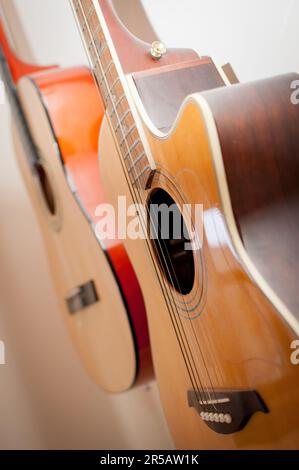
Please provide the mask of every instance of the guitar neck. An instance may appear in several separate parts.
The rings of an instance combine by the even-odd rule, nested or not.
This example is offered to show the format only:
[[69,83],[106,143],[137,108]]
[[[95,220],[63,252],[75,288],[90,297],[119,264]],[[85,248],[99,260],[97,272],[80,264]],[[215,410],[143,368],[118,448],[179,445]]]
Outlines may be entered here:
[[126,79],[123,72],[103,14],[98,0],[71,0],[74,12],[91,65],[94,77],[106,110],[106,114],[118,145],[124,168],[133,187],[147,189],[150,185],[155,171],[155,167],[148,153],[144,147],[136,121],[130,100]]

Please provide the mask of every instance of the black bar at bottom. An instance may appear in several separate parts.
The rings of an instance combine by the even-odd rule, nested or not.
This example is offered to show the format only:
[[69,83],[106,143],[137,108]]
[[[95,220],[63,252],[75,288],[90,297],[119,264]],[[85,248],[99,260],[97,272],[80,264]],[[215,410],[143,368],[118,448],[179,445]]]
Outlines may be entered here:
[[227,463],[244,463],[249,464],[257,462],[260,463],[280,463],[284,465],[299,463],[299,451],[195,451],[121,451],[106,451],[101,450],[97,451],[0,451],[0,464],[8,463],[25,464],[23,463],[53,464],[74,463],[78,466],[86,466],[87,464],[93,468],[98,468],[102,465],[119,465],[126,468],[136,468],[143,465],[203,465],[209,463],[216,463],[220,465]]

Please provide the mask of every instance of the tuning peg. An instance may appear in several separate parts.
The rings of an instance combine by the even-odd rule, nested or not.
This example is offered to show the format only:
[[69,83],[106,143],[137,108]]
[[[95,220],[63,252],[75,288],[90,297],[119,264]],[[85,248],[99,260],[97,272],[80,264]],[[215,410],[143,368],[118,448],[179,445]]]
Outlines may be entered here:
[[166,54],[167,50],[165,44],[159,41],[154,41],[151,46],[151,50],[150,52],[153,59],[158,60],[160,59]]

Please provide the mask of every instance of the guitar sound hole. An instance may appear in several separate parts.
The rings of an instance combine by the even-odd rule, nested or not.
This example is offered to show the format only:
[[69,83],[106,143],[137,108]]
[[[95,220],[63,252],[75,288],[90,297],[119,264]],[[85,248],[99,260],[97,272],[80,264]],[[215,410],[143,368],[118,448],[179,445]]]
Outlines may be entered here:
[[39,164],[36,167],[37,174],[39,181],[40,186],[44,200],[46,204],[47,209],[49,210],[50,214],[54,216],[56,213],[56,207],[54,193],[47,174],[43,166]]
[[[157,259],[168,282],[179,293],[183,295],[188,295],[193,288],[195,275],[194,259],[192,249],[186,249],[190,243],[185,222],[178,206],[170,195],[162,189],[153,191],[148,202],[150,225],[150,236],[154,245]],[[166,217],[169,219],[167,224]]]

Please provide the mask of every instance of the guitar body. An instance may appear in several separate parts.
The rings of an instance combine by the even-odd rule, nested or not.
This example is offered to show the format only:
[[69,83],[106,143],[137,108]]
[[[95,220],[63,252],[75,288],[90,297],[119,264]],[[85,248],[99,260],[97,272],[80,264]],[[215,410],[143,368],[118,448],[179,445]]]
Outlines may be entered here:
[[[31,171],[15,131],[19,164],[42,230],[51,271],[61,309],[75,346],[86,369],[94,381],[103,389],[110,392],[122,391],[150,378],[152,374],[147,328],[143,300],[134,272],[122,245],[115,240],[106,251],[96,238],[93,226],[96,206],[104,201],[99,181],[97,157],[97,137],[102,118],[101,103],[89,71],[85,68],[58,70],[51,73],[22,78],[18,85],[19,96],[40,156],[40,168],[34,175]],[[83,297],[92,295],[85,305],[80,305],[80,291],[85,286],[87,290],[82,292]],[[81,113],[77,113],[78,105]]]
[[[279,200],[283,220],[298,213],[294,208],[294,180],[298,181],[298,110],[290,104],[290,83],[297,78],[295,74],[247,86],[241,85],[230,87],[227,80],[208,58],[192,57],[184,61],[148,65],[139,44],[119,31],[111,17],[110,1],[100,0],[100,5],[128,83],[134,118],[144,145],[150,149],[156,166],[153,178],[148,187],[129,186],[122,154],[108,112],[101,127],[99,151],[100,171],[107,200],[117,208],[119,194],[127,197],[127,205],[135,203],[134,192],[147,208],[150,203],[175,204],[180,210],[184,203],[203,206],[203,218],[199,222],[192,211],[185,221],[187,229],[193,230],[200,243],[194,246],[191,253],[183,250],[175,251],[162,241],[126,239],[124,243],[141,286],[147,312],[155,371],[168,424],[177,449],[297,449],[299,440],[298,415],[299,395],[299,371],[291,362],[291,344],[299,335],[298,319],[299,315],[295,284],[281,280],[278,290],[277,280],[283,259],[286,267],[295,255],[289,279],[298,279],[298,226],[296,216],[286,235],[282,230],[279,235],[288,239],[283,250],[270,241],[271,231],[268,226],[267,238],[273,256],[265,257],[265,248],[257,241],[264,241],[255,218],[257,209],[264,209],[266,219],[277,220],[272,202]],[[121,52],[129,42],[131,53],[125,57]]]
[[[103,389],[113,392],[121,391],[152,378],[153,374],[144,302],[135,273],[122,244],[117,240],[110,241],[108,246],[103,247],[96,238],[94,230],[96,206],[105,201],[98,172],[97,151],[98,136],[104,109],[90,73],[85,69],[62,70],[57,67],[40,67],[22,62],[12,51],[0,22],[0,41],[13,79],[17,84],[19,97],[35,144],[39,152],[41,163],[36,171],[31,171],[16,128],[14,134],[20,167],[43,233],[51,272],[59,299],[59,303],[72,337],[83,363],[93,380]],[[198,55],[192,51],[173,50],[170,63],[194,59]],[[128,31],[118,36],[123,29],[116,20],[115,30],[121,44],[128,35]],[[151,66],[151,60],[147,57],[136,65],[136,70]],[[139,40],[138,49],[144,51],[147,45]],[[55,69],[48,74],[35,72],[44,72],[51,68]],[[130,40],[136,43],[132,35]]]
[[7,39],[3,25],[0,20],[0,44],[13,84],[18,84],[22,106],[42,161],[34,173],[25,157],[24,144],[20,141],[18,129],[14,128],[14,135],[20,167],[43,233],[51,272],[57,292],[59,304],[82,362],[92,379],[103,389],[110,392],[119,392],[152,379],[153,371],[144,301],[135,273],[122,243],[116,239],[105,246],[98,241],[95,234],[96,210],[98,205],[105,202],[98,170],[98,136],[104,113],[104,108],[90,72],[86,67],[63,69],[56,66],[42,67],[24,62],[14,53]]
[[[147,211],[135,210],[147,233],[154,227],[154,237],[124,240],[124,247],[140,284],[147,314],[155,371],[168,424],[177,449],[297,449],[299,440],[299,370],[291,363],[292,343],[299,336],[299,313],[297,296],[298,248],[299,108],[290,103],[291,82],[299,77],[293,74],[245,85],[230,86],[227,79],[208,57],[201,57],[189,50],[170,50],[158,60],[150,54],[151,47],[133,37],[119,21],[110,0],[72,0],[73,7],[105,105],[105,114],[100,127],[99,154],[99,170],[105,199],[117,209],[119,196],[126,196],[127,204],[141,202]],[[73,226],[79,227],[79,208],[70,192],[53,146],[39,94],[32,82],[23,79],[18,88],[36,141],[50,159],[43,162],[56,198],[47,198],[51,214],[44,226],[48,245],[55,255],[52,268],[61,290],[60,299],[77,286],[90,281],[91,277],[72,277],[75,272],[82,274],[89,259],[88,271],[100,291],[102,282],[111,300],[111,277],[96,278],[94,256],[86,257],[78,231],[74,244],[80,260],[64,278],[71,278],[71,285],[59,281],[59,274],[65,267],[57,261],[58,245],[63,244],[69,260],[74,252],[69,242]],[[185,235],[162,238],[158,212],[151,212],[152,205],[174,206]],[[122,351],[114,355],[116,365],[121,354],[127,354],[122,366],[128,379],[134,364],[133,352],[127,349],[130,334],[122,334]],[[82,318],[65,314],[77,343]],[[67,157],[65,167],[73,177],[77,173],[74,159]],[[60,148],[72,148],[73,139],[60,140]],[[120,312],[118,322],[125,333],[124,317]],[[94,203],[86,198],[85,207],[94,207]],[[113,304],[113,315],[118,315],[118,306]],[[86,139],[94,134],[84,131]],[[62,203],[58,194],[64,194]]]
[[[241,241],[228,205],[224,206],[220,185],[226,185],[225,172],[219,173],[216,168],[223,168],[221,162],[215,160],[222,156],[213,154],[210,137],[215,129],[201,97],[197,101],[196,96],[186,102],[174,130],[164,138],[153,135],[143,123],[158,169],[158,174],[154,179],[151,190],[144,197],[146,201],[150,193],[163,188],[179,205],[182,197],[191,204],[204,203],[204,235],[203,250],[194,254],[196,264],[204,268],[195,275],[194,286],[188,295],[182,296],[170,286],[171,295],[178,307],[172,317],[165,305],[165,298],[156,277],[145,241],[125,240],[125,246],[139,279],[146,305],[156,375],[166,416],[176,447],[182,449],[244,449],[297,448],[299,440],[298,418],[299,394],[299,380],[298,369],[290,363],[291,343],[297,336],[263,292],[256,278],[252,277],[241,248]],[[253,415],[244,429],[233,433],[225,434],[226,430],[215,431],[207,426],[195,409],[188,404],[188,392],[194,388],[194,381],[200,390],[211,390],[210,395],[223,391],[257,390],[269,412],[260,411]],[[104,121],[100,143],[100,166],[108,199],[117,204],[114,194],[123,194],[130,198],[114,139],[108,123]],[[194,370],[191,381],[178,340],[180,334],[186,350],[195,358],[190,365]],[[214,410],[208,407],[208,412],[222,413],[221,405]],[[109,169],[112,165],[114,170],[112,179]],[[156,259],[158,271],[164,275]],[[185,307],[189,312],[190,318],[186,317]],[[211,135],[207,131],[207,126],[211,126]],[[194,316],[194,305],[199,315]]]

